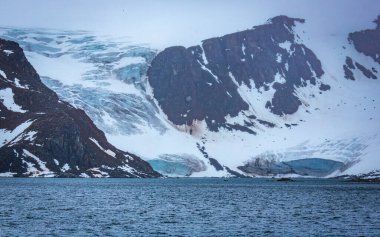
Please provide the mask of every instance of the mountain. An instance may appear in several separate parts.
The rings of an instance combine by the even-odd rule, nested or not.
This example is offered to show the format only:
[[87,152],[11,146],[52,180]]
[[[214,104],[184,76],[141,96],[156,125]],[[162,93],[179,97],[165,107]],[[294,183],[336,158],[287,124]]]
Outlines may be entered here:
[[[187,48],[181,47],[172,47],[166,49],[155,57],[148,72],[149,82],[153,89],[154,95],[163,111],[174,124],[192,126],[195,121],[205,121],[209,130],[216,131],[220,128],[235,129],[255,133],[250,127],[254,128],[261,114],[253,113],[260,105],[254,105],[244,93],[244,89],[251,90],[251,94],[258,93],[269,93],[273,89],[273,96],[266,101],[264,107],[274,114],[279,115],[294,114],[302,103],[295,93],[296,88],[305,87],[309,84],[318,87],[321,92],[331,88],[319,80],[324,73],[320,62],[311,50],[304,45],[296,43],[296,38],[292,31],[296,22],[304,22],[304,20],[281,16],[272,19],[270,24],[262,25],[250,30],[205,40],[200,45]],[[227,123],[226,116],[237,117],[241,111],[247,111],[245,123],[239,125]]]
[[[149,82],[156,102],[170,121],[191,134],[195,132],[201,137],[200,148],[217,170],[225,170],[232,174],[231,168],[238,169],[247,175],[270,175],[283,174],[324,176],[349,171],[354,167],[363,165],[365,159],[373,159],[377,156],[373,152],[380,143],[378,137],[379,128],[374,121],[378,119],[378,95],[376,91],[379,87],[378,77],[379,35],[379,25],[376,29],[350,33],[348,37],[348,45],[342,44],[338,50],[326,40],[317,46],[326,47],[313,50],[308,46],[304,31],[296,31],[306,23],[304,19],[290,18],[286,16],[278,16],[261,25],[248,30],[205,40],[199,45],[187,48],[178,46],[165,49],[154,58],[148,71]],[[334,62],[335,68],[325,67],[330,59],[317,54],[325,53],[327,49],[332,50],[328,54],[336,53],[345,56],[345,60]],[[236,166],[236,158],[243,155],[247,157],[242,166]],[[305,169],[301,172],[297,171],[300,161]],[[246,145],[235,145],[236,140],[240,140]],[[328,127],[329,131],[315,131]],[[239,132],[248,133],[250,137],[243,135]],[[225,148],[221,146],[216,143],[225,143]],[[346,94],[351,93],[355,91],[351,98]],[[359,52],[372,58],[365,58]],[[352,83],[346,80],[357,80]],[[242,149],[248,150],[246,155]],[[372,167],[367,163],[369,171]],[[379,24],[379,18],[374,22]],[[300,144],[293,144],[298,140]]]
[[150,165],[135,155],[118,150],[108,142],[103,132],[98,129],[84,111],[75,108],[68,103],[60,100],[56,94],[42,83],[38,74],[28,61],[19,45],[14,42],[0,39],[0,139],[0,176],[67,177],[159,177],[160,175],[152,169]]
[[317,29],[303,19],[278,16],[263,24],[247,30],[205,40],[198,45],[189,47],[177,46],[167,48],[160,51],[141,45],[134,45],[122,40],[95,36],[88,32],[69,32],[34,29],[0,29],[3,37],[17,41],[24,49],[27,57],[40,73],[43,83],[56,92],[61,100],[85,111],[98,127],[104,131],[108,141],[119,149],[132,152],[150,163],[155,170],[170,176],[310,176],[325,177],[366,173],[380,169],[377,157],[380,143],[379,112],[379,51],[376,43],[379,39],[379,18],[374,22],[378,25],[374,28],[369,21],[368,29],[361,29],[356,32],[337,31],[337,34],[326,34],[321,27]]

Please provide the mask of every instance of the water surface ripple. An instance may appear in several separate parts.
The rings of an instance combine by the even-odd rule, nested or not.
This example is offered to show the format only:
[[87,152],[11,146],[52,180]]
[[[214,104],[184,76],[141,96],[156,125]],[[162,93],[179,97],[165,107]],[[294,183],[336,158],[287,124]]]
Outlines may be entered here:
[[172,236],[380,236],[380,184],[348,184],[333,180],[319,180],[307,179],[289,183],[277,182],[271,179],[223,179],[201,178],[175,179],[43,179],[1,178],[0,183],[0,236]]

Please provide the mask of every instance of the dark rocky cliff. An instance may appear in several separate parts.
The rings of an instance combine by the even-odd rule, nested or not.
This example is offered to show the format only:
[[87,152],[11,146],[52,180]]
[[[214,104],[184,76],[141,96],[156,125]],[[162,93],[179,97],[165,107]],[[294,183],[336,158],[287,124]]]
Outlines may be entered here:
[[[355,49],[359,52],[363,54],[372,58],[376,62],[380,65],[380,16],[373,22],[377,25],[375,29],[369,29],[361,31],[350,33],[348,37],[349,42],[354,45]],[[354,62],[351,57],[347,57],[345,65],[343,67],[345,74],[345,78],[352,80],[356,80],[355,79],[353,71],[357,69],[361,72],[362,75],[370,79],[378,79],[376,75],[377,71],[375,68],[368,68],[358,62]]]
[[103,132],[99,130],[83,111],[75,108],[65,102],[60,101],[55,93],[49,89],[41,82],[38,74],[27,60],[22,50],[17,43],[0,39],[0,133],[2,137],[0,147],[0,173],[6,173],[17,176],[50,176],[73,177],[81,176],[98,177],[159,177],[160,175],[151,168],[149,164],[133,154],[122,152],[108,143]]
[[300,100],[295,94],[295,88],[305,86],[309,83],[319,87],[321,91],[328,90],[330,86],[320,83],[320,77],[324,74],[320,62],[311,50],[304,45],[297,42],[297,36],[292,29],[296,23],[303,23],[304,20],[291,18],[284,16],[279,16],[270,20],[267,24],[258,26],[251,29],[215,38],[204,40],[201,45],[186,48],[179,46],[167,48],[156,56],[152,62],[148,72],[149,83],[153,89],[154,96],[162,110],[175,125],[192,125],[195,120],[205,120],[210,130],[216,131],[221,127],[244,130],[240,127],[234,127],[227,123],[225,118],[228,114],[233,117],[255,105],[244,99],[239,92],[239,87],[246,86],[259,96],[264,91],[275,90],[273,97],[264,106],[273,113],[280,116],[295,113],[301,104]]

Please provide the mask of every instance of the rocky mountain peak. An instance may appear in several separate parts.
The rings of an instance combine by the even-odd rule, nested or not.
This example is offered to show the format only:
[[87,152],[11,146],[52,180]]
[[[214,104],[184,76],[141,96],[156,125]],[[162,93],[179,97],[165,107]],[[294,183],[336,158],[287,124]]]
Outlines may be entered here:
[[109,144],[102,131],[100,131],[83,111],[75,108],[65,102],[60,101],[57,95],[42,83],[37,73],[28,61],[19,45],[14,42],[0,39],[0,139],[0,173],[6,174],[10,176],[40,176],[87,177],[159,177],[160,175],[151,168],[149,164],[133,154],[121,151]]
[[[320,79],[323,73],[320,61],[311,50],[301,43],[299,43],[293,30],[296,22],[303,23],[304,19],[290,18],[283,15],[270,19],[267,24],[257,26],[252,29],[205,40],[199,45],[187,48],[179,46],[167,48],[155,57],[148,71],[149,82],[153,89],[153,94],[159,105],[167,115],[170,121],[177,125],[191,125],[196,121],[205,120],[209,129],[216,131],[221,127],[242,130],[242,126],[227,124],[225,119],[227,115],[234,117],[243,111],[254,111],[256,106],[262,106],[279,116],[295,113],[302,103],[294,93],[296,87],[303,87],[309,84],[320,87],[321,91],[329,89],[329,85],[322,85]],[[251,101],[244,96],[245,92],[251,94],[270,93],[270,98],[261,105],[252,105]],[[250,128],[243,130],[255,133]],[[255,124],[249,118],[248,123]],[[261,116],[254,113],[256,117]]]

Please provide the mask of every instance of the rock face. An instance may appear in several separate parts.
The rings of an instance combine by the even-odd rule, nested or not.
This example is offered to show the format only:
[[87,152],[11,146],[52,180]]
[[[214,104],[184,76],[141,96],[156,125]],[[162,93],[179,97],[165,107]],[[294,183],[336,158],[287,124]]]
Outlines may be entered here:
[[[369,29],[361,31],[350,33],[348,39],[354,46],[357,51],[363,54],[372,58],[376,62],[380,65],[380,43],[379,45],[380,37],[380,17],[379,15],[375,21],[373,22],[377,24],[376,29]],[[353,70],[358,69],[362,75],[370,79],[378,79],[376,75],[377,71],[375,68],[367,68],[359,63],[354,61],[349,57],[347,57],[345,65],[343,66],[346,78],[348,79],[355,80]]]
[[[304,87],[310,84],[314,86],[321,86],[320,77],[324,74],[320,62],[311,50],[304,45],[297,42],[297,36],[292,29],[296,23],[303,23],[304,20],[291,18],[284,16],[279,16],[272,19],[266,24],[244,31],[205,40],[200,45],[187,48],[179,46],[167,48],[156,56],[152,62],[148,72],[149,83],[153,89],[154,96],[163,111],[175,125],[192,125],[194,121],[205,120],[210,130],[217,131],[221,126],[230,129],[242,130],[241,127],[234,127],[226,123],[226,116],[236,117],[241,111],[247,111],[252,105],[240,92],[242,87],[248,88],[254,94],[258,96],[268,91],[274,91],[273,96],[267,100],[265,107],[273,113],[280,116],[295,113],[301,104],[301,100],[294,94],[296,87]],[[328,84],[320,87],[321,91],[329,89]],[[247,130],[248,124],[243,127]]]
[[354,45],[357,51],[361,52],[362,53],[367,56],[370,56],[372,59],[380,64],[380,46],[378,42],[380,38],[380,17],[379,15],[375,21],[374,21],[377,25],[376,29],[370,29],[357,32],[350,33],[349,35],[349,39]]
[[17,43],[0,39],[0,174],[10,176],[40,176],[85,177],[157,177],[161,175],[154,171],[147,162],[132,154],[120,151],[108,143],[103,132],[98,129],[83,111],[75,108],[65,102],[60,101],[57,95],[42,83],[37,73],[27,60],[22,50]]

